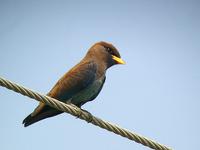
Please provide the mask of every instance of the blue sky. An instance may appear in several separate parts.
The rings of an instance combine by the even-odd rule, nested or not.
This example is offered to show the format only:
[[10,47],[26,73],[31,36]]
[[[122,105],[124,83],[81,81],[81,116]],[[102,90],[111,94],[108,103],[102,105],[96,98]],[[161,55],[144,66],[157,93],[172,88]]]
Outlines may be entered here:
[[[98,97],[92,102],[86,104],[83,108],[88,110],[94,115],[169,146],[175,149],[186,150],[200,148],[200,123],[199,119],[200,109],[200,36],[200,2],[196,0],[170,0],[166,1],[150,0],[109,0],[95,1],[37,0],[33,1],[29,0],[0,0],[0,76],[44,94],[48,92],[60,77],[83,57],[92,44],[99,41],[107,41],[113,43],[120,51],[122,58],[126,61],[126,65],[120,65],[113,67],[107,71],[107,79],[103,89]],[[13,149],[20,150],[47,149],[51,150],[56,149],[113,149],[117,150],[128,149],[144,150],[148,148],[106,131],[66,114],[60,115],[37,123],[25,129],[21,122],[36,106],[38,102],[0,87],[0,96],[1,102],[0,117],[1,121],[0,128],[0,149],[7,150]]]

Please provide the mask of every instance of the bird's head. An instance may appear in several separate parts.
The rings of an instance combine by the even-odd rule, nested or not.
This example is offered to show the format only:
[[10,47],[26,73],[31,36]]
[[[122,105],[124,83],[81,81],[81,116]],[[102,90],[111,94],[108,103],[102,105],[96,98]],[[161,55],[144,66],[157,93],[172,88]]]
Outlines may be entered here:
[[122,60],[120,55],[118,51],[112,44],[106,42],[100,41],[102,42],[99,42],[93,45],[89,50],[86,56],[89,55],[89,57],[93,57],[94,58],[102,63],[103,63],[107,66],[105,67],[108,68],[114,65],[119,64],[124,64],[126,63]]

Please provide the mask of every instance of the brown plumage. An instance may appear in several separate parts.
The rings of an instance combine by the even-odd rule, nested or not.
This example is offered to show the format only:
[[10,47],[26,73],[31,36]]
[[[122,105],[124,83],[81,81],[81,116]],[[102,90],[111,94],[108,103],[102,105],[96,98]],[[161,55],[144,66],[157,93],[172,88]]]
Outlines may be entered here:
[[[84,58],[75,66],[64,75],[55,85],[50,91],[47,95],[63,102],[71,103],[79,107],[80,107],[87,102],[95,99],[101,90],[105,81],[106,76],[105,75],[107,69],[112,66],[116,64],[125,64],[121,57],[118,51],[112,44],[104,42],[98,42],[91,47]],[[57,115],[62,112],[40,102],[33,112],[24,119],[23,123],[25,127],[43,119]]]

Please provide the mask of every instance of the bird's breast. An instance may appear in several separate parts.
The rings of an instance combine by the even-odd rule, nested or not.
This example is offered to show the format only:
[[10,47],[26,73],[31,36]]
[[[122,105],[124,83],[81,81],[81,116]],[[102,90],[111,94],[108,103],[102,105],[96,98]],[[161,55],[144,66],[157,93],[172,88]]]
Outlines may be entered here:
[[71,103],[75,104],[76,105],[81,105],[96,98],[99,93],[101,90],[103,86],[105,80],[105,76],[102,76],[102,77],[97,80],[96,80],[90,85],[75,95],[71,98]]

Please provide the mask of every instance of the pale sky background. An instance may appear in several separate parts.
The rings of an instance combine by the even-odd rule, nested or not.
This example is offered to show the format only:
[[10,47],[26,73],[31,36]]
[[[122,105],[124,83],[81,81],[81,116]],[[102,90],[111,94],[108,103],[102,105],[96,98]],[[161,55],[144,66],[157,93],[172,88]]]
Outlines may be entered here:
[[[92,102],[88,103],[83,107],[96,116],[147,137],[178,150],[194,150],[200,148],[200,23],[200,1],[196,0],[115,0],[88,1],[64,0],[0,0],[0,76],[44,94],[48,92],[60,77],[83,57],[92,44],[98,41],[107,41],[113,43],[119,50],[127,64],[115,66],[107,71],[107,80],[99,96]],[[148,148],[75,118],[68,114],[64,114],[44,120],[26,128],[22,126],[22,121],[36,106],[38,102],[4,88],[0,88],[1,107],[0,112],[0,150],[40,150],[44,149],[53,150],[57,149],[62,150],[94,150],[111,149],[109,150],[144,150]]]

